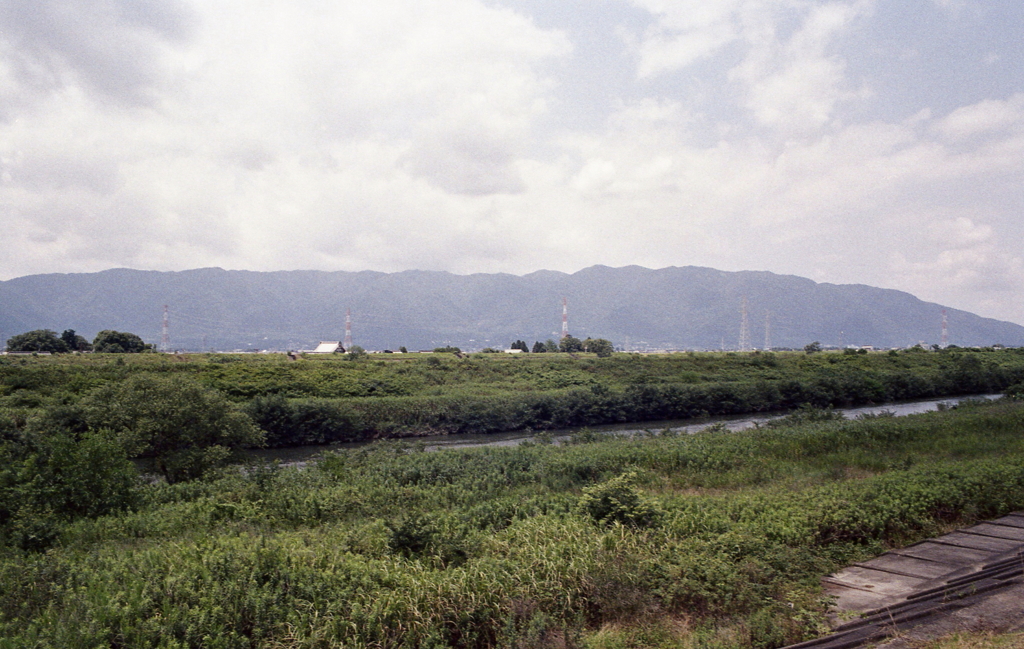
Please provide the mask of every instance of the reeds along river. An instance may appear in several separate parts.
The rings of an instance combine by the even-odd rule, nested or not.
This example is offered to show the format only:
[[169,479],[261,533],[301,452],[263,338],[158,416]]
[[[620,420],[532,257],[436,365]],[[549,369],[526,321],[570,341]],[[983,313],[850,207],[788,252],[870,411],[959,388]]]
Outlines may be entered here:
[[[672,420],[599,426],[543,431],[517,431],[505,433],[432,435],[413,438],[412,442],[428,451],[483,446],[516,446],[525,442],[540,441],[558,444],[586,430],[595,434],[630,436],[666,431],[681,433],[695,433],[716,425],[725,430],[738,431],[784,417],[790,413],[762,414],[707,417],[695,419]],[[932,399],[835,409],[833,410],[848,419],[886,414],[898,417],[928,412],[958,405],[961,401],[980,399],[990,400],[1001,398],[1000,393]],[[314,460],[326,450],[363,447],[374,442],[353,442],[323,446],[265,449],[254,449],[247,452],[247,458],[269,462],[278,461],[285,465],[301,465]]]

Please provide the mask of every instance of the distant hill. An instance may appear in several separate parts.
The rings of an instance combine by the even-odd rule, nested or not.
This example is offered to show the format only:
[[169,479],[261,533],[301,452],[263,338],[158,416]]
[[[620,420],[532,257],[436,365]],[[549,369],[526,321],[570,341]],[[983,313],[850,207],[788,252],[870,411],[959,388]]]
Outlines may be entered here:
[[[0,282],[0,335],[3,339],[33,329],[74,330],[90,339],[101,329],[129,330],[156,344],[160,341],[163,305],[169,305],[171,346],[176,349],[312,349],[319,340],[342,340],[346,308],[351,310],[354,343],[368,349],[425,349],[451,344],[469,350],[490,346],[504,348],[517,338],[531,343],[559,337],[562,296],[568,298],[570,334],[579,337],[602,337],[626,349],[736,349],[739,345],[742,301],[746,298],[751,346],[764,347],[767,318],[771,346],[799,348],[815,340],[827,346],[849,344],[888,347],[940,342],[942,305],[924,302],[907,293],[858,285],[835,285],[766,272],[727,272],[698,267],[643,268],[594,266],[572,274],[543,270],[523,276],[504,274],[455,275],[447,272],[407,271],[397,273],[296,271],[267,272],[227,271],[217,268],[164,272],[115,269],[96,273],[33,275]],[[992,345],[1024,346],[1024,327],[948,308],[949,343],[964,346]]]

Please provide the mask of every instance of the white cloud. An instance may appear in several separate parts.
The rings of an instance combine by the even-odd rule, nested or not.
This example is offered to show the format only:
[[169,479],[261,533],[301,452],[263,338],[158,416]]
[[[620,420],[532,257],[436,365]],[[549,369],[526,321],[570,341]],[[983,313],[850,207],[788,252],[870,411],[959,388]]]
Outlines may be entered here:
[[773,29],[770,38],[762,36],[752,41],[752,47],[745,60],[730,72],[730,77],[745,84],[747,88],[747,107],[761,124],[772,126],[793,133],[815,132],[831,120],[835,106],[839,101],[856,97],[845,77],[845,63],[829,51],[835,37],[851,26],[857,18],[870,10],[870,3],[856,2],[852,3],[832,3],[806,7],[800,28],[786,42],[776,37]]
[[[895,119],[859,116],[855,108],[881,99],[855,90],[872,82],[851,76],[853,52],[837,47],[849,34],[872,35],[870,2],[799,0],[629,0],[650,15],[651,28],[637,27],[635,84],[580,96],[560,91],[580,65],[570,31],[541,26],[523,13],[472,0],[383,0],[375,4],[223,0],[148,3],[145,16],[134,16],[129,0],[98,0],[95,19],[77,4],[62,22],[24,23],[0,39],[0,130],[0,277],[125,266],[169,270],[212,265],[260,270],[289,268],[530,272],[544,267],[571,270],[592,264],[661,266],[695,264],[732,270],[767,269],[836,282],[859,282],[911,290],[928,299],[1024,322],[1020,208],[1024,183],[1024,97],[1012,86],[957,108],[908,103]],[[45,11],[68,4],[47,0]],[[26,46],[29,33],[44,37]]]
[[936,126],[937,132],[953,141],[1010,129],[1024,132],[1024,94],[1016,94],[1008,100],[986,100],[973,105],[959,108],[940,121]]
[[58,0],[8,0],[0,15],[3,29],[0,38],[0,54],[4,62],[3,84],[16,109],[0,115],[8,119],[63,88],[80,85],[93,93],[97,100],[122,105],[150,104],[156,86],[162,81],[161,54],[166,44],[181,44],[191,37],[194,17],[187,7],[176,0],[140,4],[126,0],[96,0],[85,4]]
[[[515,162],[528,148],[536,120],[545,115],[545,94],[551,84],[538,67],[571,51],[567,40],[557,32],[539,30],[523,16],[467,0],[414,4],[395,1],[365,5],[253,3],[227,1],[204,3],[194,38],[172,50],[131,48],[114,51],[108,58],[130,64],[136,50],[144,53],[146,74],[138,73],[151,109],[107,106],[107,90],[85,78],[98,66],[77,62],[84,68],[50,90],[50,101],[35,106],[36,115],[0,134],[4,182],[0,189],[5,218],[33,223],[31,240],[60,242],[60,256],[92,260],[93,269],[114,265],[173,268],[190,259],[267,268],[307,265],[291,251],[316,249],[318,265],[344,264],[401,267],[411,256],[386,245],[388,238],[420,237],[429,229],[435,242],[423,261],[434,268],[448,262],[450,245],[487,247],[503,233],[458,221],[459,196],[522,190]],[[108,5],[113,15],[88,29],[85,19],[51,27],[64,41],[83,29],[94,44],[108,24],[121,25],[127,5]],[[11,259],[7,266],[44,271],[48,261]],[[131,46],[151,25],[147,22],[124,38]],[[140,228],[124,227],[134,211]]]
[[804,0],[721,0],[717,2],[685,2],[667,3],[660,0],[634,0],[635,4],[651,12],[656,19],[638,44],[638,73],[641,79],[683,70],[734,45],[744,52],[742,61],[728,72],[727,79],[741,86],[746,97],[745,106],[760,124],[774,127],[788,133],[813,132],[830,121],[837,102],[857,97],[846,78],[844,61],[832,51],[836,37],[853,27],[857,19],[871,13],[874,4],[869,0],[842,2],[812,2]]
[[633,0],[633,4],[653,14],[657,20],[646,32],[638,45],[640,77],[648,77],[680,69],[713,54],[739,37],[737,11],[742,7],[744,0],[688,0],[673,2],[661,0]]

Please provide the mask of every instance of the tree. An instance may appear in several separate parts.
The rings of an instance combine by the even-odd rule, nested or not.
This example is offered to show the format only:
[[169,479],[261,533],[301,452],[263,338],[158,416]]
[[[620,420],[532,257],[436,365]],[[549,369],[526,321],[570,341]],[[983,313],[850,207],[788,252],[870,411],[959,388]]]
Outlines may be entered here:
[[82,336],[77,334],[73,329],[67,329],[61,335],[61,339],[68,347],[70,351],[89,351],[92,349],[92,345]]
[[812,354],[814,353],[821,352],[822,348],[820,342],[814,341],[804,347],[804,351],[808,354]]
[[11,352],[37,352],[66,353],[70,350],[65,342],[52,330],[45,329],[30,331],[13,337],[7,340],[7,349]]
[[242,448],[263,445],[264,435],[245,414],[239,411],[220,393],[185,377],[158,377],[147,375],[136,375],[121,383],[112,383],[101,387],[82,400],[86,419],[92,430],[105,428],[123,436],[135,455],[153,458],[157,469],[170,483],[198,478],[211,469],[226,463]]
[[545,344],[539,341],[535,341],[532,349],[532,353],[543,353],[547,351]]
[[572,336],[567,336],[562,338],[559,344],[559,351],[566,353],[574,353],[584,351],[583,342]]
[[526,342],[518,339],[510,345],[510,349],[516,349],[520,350],[525,353],[528,353],[530,350]]
[[600,358],[610,357],[614,351],[614,348],[611,342],[605,339],[597,339],[587,338],[583,343],[584,351],[591,353],[595,353]]
[[544,344],[546,352],[555,353],[559,351],[558,343],[551,339],[548,339]]
[[93,342],[93,351],[99,353],[138,353],[151,350],[152,346],[147,344],[138,336],[134,334],[126,332],[120,332],[112,330],[103,330],[98,333]]

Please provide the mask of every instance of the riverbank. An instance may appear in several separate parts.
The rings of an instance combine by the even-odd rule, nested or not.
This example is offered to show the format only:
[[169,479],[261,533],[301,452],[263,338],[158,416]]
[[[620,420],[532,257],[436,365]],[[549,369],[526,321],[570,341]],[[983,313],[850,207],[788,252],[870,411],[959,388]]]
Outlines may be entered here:
[[304,471],[267,467],[187,483],[140,485],[135,506],[106,516],[23,521],[24,539],[49,526],[51,545],[35,550],[8,543],[0,552],[0,634],[10,646],[209,646],[213,637],[224,647],[573,647],[593,649],[693,647],[758,649],[792,643],[821,633],[827,607],[819,578],[882,551],[1024,507],[1024,404],[1005,400],[920,415],[846,420],[791,417],[746,431],[658,435],[641,439],[601,436],[560,445],[539,444],[422,453],[413,445],[387,443],[336,453]]
[[[788,413],[764,413],[756,415],[737,415],[692,419],[645,422],[640,425],[634,423],[591,426],[580,428],[537,431],[519,431],[485,434],[464,433],[460,434],[418,436],[404,440],[427,452],[448,449],[460,449],[490,446],[511,447],[526,443],[555,444],[568,443],[579,437],[599,438],[606,435],[630,437],[675,434],[692,434],[708,430],[739,431],[757,427],[790,416]],[[978,400],[990,401],[1003,397],[999,394],[984,394],[832,409],[830,414],[847,419],[882,416],[900,417],[957,407],[960,403]],[[360,442],[345,442],[328,445],[259,449],[249,449],[244,456],[246,462],[278,462],[285,466],[302,466],[326,453],[341,450],[347,451],[366,447],[374,441]]]
[[378,355],[374,357],[308,357],[293,361],[286,356],[123,354],[0,359],[0,416],[20,420],[44,410],[60,408],[62,421],[74,420],[76,405],[100,389],[145,377],[187,381],[218,392],[247,414],[264,432],[267,447],[285,447],[393,438],[551,430],[605,425],[790,411],[803,406],[835,408],[996,392],[1024,382],[1024,349],[950,349],[939,351],[912,350],[880,353],[689,353],[648,356],[619,353],[607,358],[570,354]]

